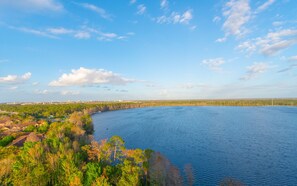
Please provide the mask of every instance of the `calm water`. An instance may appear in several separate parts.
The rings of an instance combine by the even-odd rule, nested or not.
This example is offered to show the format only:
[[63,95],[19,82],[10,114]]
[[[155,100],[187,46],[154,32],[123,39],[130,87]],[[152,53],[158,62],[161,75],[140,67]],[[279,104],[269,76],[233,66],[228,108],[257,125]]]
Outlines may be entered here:
[[297,185],[297,107],[159,107],[155,108],[144,108],[107,112],[94,115],[93,119],[95,127],[95,138],[99,140],[116,135],[123,137],[128,148],[150,148],[160,152],[166,156],[170,161],[181,169],[188,163],[192,164],[194,171],[196,181],[196,185],[217,185],[223,178],[228,177],[236,178],[247,185]]

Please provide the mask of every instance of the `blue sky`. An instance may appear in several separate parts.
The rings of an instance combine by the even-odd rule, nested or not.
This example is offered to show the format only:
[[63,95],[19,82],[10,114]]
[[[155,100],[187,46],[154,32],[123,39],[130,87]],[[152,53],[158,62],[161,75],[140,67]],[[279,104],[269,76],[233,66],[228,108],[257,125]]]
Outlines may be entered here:
[[297,97],[297,1],[289,0],[200,0],[111,0],[77,1],[47,0],[0,0],[0,102],[25,101],[107,100],[171,99],[253,98]]

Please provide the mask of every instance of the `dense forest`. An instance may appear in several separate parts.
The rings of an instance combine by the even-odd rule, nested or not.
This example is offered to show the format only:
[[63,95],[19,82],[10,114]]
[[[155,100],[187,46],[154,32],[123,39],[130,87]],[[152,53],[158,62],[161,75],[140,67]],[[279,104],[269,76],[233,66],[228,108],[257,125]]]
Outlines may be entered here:
[[[15,104],[0,104],[0,185],[95,185],[194,185],[194,176],[190,165],[187,165],[182,176],[179,170],[170,163],[171,162],[159,153],[152,150],[130,149],[125,149],[125,143],[121,137],[117,136],[101,141],[95,141],[93,137],[93,126],[91,115],[95,113],[113,110],[145,107],[152,106],[260,106],[282,105],[293,106],[297,105],[297,99],[266,99],[262,100],[209,100],[167,101],[102,102],[71,103]],[[224,181],[222,185],[241,185],[232,179]]]
[[98,142],[93,139],[93,125],[90,115],[96,112],[118,109],[132,108],[136,106],[130,103],[114,104],[53,104],[19,105],[1,105],[0,124],[0,185],[91,185],[181,185],[183,181],[178,169],[172,165],[165,157],[158,153],[151,150],[131,149],[126,149],[124,141],[118,136]]

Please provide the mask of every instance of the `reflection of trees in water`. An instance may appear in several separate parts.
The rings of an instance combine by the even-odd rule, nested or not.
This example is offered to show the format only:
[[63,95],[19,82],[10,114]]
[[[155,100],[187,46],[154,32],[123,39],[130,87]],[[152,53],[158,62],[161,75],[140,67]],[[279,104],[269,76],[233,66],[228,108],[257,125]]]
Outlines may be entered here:
[[149,161],[149,181],[151,185],[163,185],[161,186],[168,185],[182,185],[182,178],[178,169],[170,163],[170,162],[167,158],[163,156],[158,152],[153,152],[155,153],[152,153],[150,158]]
[[237,180],[232,178],[227,178],[223,179],[220,183],[220,186],[244,186],[244,184]]
[[192,186],[194,184],[195,180],[193,172],[193,168],[191,164],[186,164],[184,167],[184,171],[186,178],[187,185]]
[[171,162],[165,157],[158,152],[153,152],[155,153],[152,153],[150,158],[149,161],[149,171],[148,169],[149,178],[148,178],[151,185],[173,186],[185,185],[184,184],[186,183],[191,186],[194,184],[194,180],[193,169],[191,165],[189,164],[185,165],[185,169],[184,170],[186,177],[186,182],[184,182],[182,177],[178,168],[171,164]]
[[[151,185],[164,186],[183,186],[181,185],[193,186],[195,182],[194,172],[193,168],[191,164],[186,164],[184,167],[184,173],[185,177],[184,180],[178,168],[173,165],[167,158],[160,153],[158,152],[152,152],[149,159],[148,180],[149,184]],[[232,178],[225,178],[217,185],[222,186],[244,186],[244,184],[237,180]],[[199,186],[199,181],[197,183]]]

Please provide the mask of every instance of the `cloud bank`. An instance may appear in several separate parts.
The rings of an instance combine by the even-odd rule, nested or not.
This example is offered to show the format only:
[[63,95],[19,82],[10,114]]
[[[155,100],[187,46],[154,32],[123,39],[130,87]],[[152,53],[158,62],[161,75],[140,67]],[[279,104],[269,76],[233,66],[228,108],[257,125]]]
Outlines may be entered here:
[[80,69],[75,70],[75,69],[71,70],[71,73],[67,74],[65,73],[57,80],[50,82],[49,86],[85,86],[102,84],[121,85],[125,85],[125,84],[134,82],[136,81],[132,79],[128,79],[123,77],[118,74],[111,72],[113,71],[109,71],[102,69],[89,69],[82,67],[78,68]]
[[256,63],[252,65],[247,67],[247,71],[245,75],[242,78],[241,76],[241,80],[248,80],[256,78],[259,74],[264,73],[268,69],[271,67],[266,63]]
[[246,41],[238,45],[237,49],[250,53],[250,54],[256,51],[260,51],[260,53],[266,56],[271,56],[276,54],[282,50],[294,45],[297,44],[297,30],[291,29],[285,29],[273,32],[269,32],[266,36],[262,37],[260,37]]
[[245,34],[247,29],[243,26],[251,19],[251,10],[249,2],[249,0],[230,0],[230,1],[226,3],[223,12],[223,14],[226,19],[222,27],[224,31],[226,36],[231,35],[233,35],[239,37]]
[[221,64],[222,66],[225,62],[226,61],[222,58],[216,58],[212,59],[204,59],[202,62],[202,64],[207,66],[209,68],[214,71],[218,71],[221,70]]
[[31,78],[31,74],[32,73],[29,72],[25,73],[26,74],[20,76],[16,75],[9,75],[4,77],[0,77],[0,83],[9,84],[16,84],[23,83],[30,79]]

